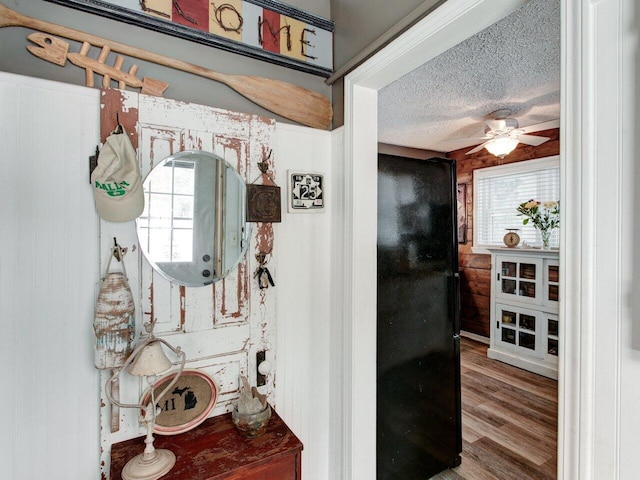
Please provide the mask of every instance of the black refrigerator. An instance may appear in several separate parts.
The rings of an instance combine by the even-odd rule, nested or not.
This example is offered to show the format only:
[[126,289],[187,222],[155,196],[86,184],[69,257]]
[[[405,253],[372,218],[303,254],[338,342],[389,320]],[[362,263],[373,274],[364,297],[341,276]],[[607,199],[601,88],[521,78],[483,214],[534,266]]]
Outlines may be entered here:
[[380,154],[378,168],[377,291],[377,479],[382,480],[425,480],[447,468],[459,465],[462,447],[460,383],[459,290],[455,161],[445,159],[419,160]]

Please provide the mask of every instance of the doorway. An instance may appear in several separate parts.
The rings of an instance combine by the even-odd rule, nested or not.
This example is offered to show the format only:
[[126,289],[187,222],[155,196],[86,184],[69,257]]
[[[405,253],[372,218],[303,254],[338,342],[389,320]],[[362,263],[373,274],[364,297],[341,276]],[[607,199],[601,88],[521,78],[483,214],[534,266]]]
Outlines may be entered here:
[[[375,437],[359,433],[368,430],[371,419],[375,418],[375,407],[367,400],[375,396],[375,307],[371,305],[368,285],[356,279],[375,278],[376,232],[375,212],[368,207],[376,204],[377,114],[377,91],[396,79],[503,17],[525,3],[521,1],[501,1],[498,7],[491,1],[460,1],[447,3],[345,79],[345,168],[346,184],[353,187],[345,203],[349,206],[346,224],[350,225],[346,240],[347,245],[357,246],[357,255],[347,248],[345,263],[351,267],[346,273],[345,284],[350,294],[344,301],[344,311],[351,322],[345,330],[345,364],[349,366],[343,386],[343,393],[348,402],[344,412],[351,421],[346,424],[345,438],[349,439],[344,454],[345,469],[352,478],[375,478],[375,465],[366,460],[375,456]],[[563,408],[561,391],[560,409]]]
[[[558,230],[553,230],[552,251],[541,251],[542,237],[532,223],[555,223],[559,187],[560,45],[560,4],[558,0],[534,0],[378,91],[378,120],[380,152],[425,159],[443,155],[456,161],[459,207],[458,254],[460,269],[461,335],[487,342],[484,354],[505,371],[501,374],[486,369],[488,364],[471,363],[461,374],[465,441],[462,466],[455,473],[468,476],[470,462],[476,469],[486,466],[473,461],[474,452],[484,450],[487,472],[504,479],[504,458],[524,475],[536,471],[542,478],[555,478],[557,422],[557,393],[549,405],[549,398],[532,398],[530,402],[515,401],[507,395],[516,387],[508,382],[519,374],[507,364],[557,379],[558,346]],[[537,198],[545,203],[534,207],[537,215],[525,225],[516,207]],[[496,151],[488,141],[497,128],[509,144],[508,151]],[[516,249],[507,249],[503,243],[507,227],[518,244]],[[529,427],[537,417],[544,435],[537,436],[536,429],[520,427],[525,422]],[[379,205],[387,201],[389,191],[379,190]],[[492,385],[493,400],[480,380]],[[384,307],[387,295],[377,301]],[[513,420],[513,429],[502,428]],[[378,280],[383,275],[378,263]],[[557,392],[556,381],[549,386]],[[386,417],[379,415],[379,426]],[[378,441],[378,452],[385,452]],[[519,265],[523,278],[516,274]],[[378,232],[386,227],[378,223]],[[484,448],[493,441],[494,448]],[[535,374],[530,381],[536,385]]]

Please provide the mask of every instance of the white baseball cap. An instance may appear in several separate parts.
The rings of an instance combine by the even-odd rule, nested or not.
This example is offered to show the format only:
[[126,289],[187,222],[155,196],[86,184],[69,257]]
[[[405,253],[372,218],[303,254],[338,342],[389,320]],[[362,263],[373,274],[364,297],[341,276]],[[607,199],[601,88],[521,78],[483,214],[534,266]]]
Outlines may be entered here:
[[122,133],[114,133],[108,136],[102,148],[99,153],[97,166],[91,174],[91,182],[93,186],[96,209],[102,219],[112,222],[123,222],[136,219],[142,212],[144,208],[144,197],[141,177],[135,151],[126,133],[123,128]]

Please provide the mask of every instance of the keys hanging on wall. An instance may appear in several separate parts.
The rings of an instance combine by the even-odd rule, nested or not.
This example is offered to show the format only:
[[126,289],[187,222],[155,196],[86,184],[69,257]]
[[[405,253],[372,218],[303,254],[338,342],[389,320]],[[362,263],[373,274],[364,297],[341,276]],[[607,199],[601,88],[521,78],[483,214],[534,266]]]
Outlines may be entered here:
[[254,278],[257,278],[260,289],[267,289],[270,285],[275,287],[275,284],[271,275],[271,274],[266,266],[267,261],[266,260],[267,253],[261,252],[255,256],[259,264],[259,267],[254,274]]

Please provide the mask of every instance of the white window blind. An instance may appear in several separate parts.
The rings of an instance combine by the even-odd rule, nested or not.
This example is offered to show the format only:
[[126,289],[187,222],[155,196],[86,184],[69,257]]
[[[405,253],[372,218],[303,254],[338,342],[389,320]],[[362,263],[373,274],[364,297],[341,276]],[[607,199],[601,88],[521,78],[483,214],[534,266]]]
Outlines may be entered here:
[[[541,236],[531,223],[527,225],[522,224],[523,217],[517,215],[517,207],[523,202],[533,199],[538,201],[559,200],[559,158],[558,156],[481,169],[474,170],[474,246],[503,245],[503,238],[509,228],[516,228],[521,239],[521,246],[524,241],[531,246],[542,246]],[[550,245],[556,248],[559,244],[559,229],[555,229],[551,236]]]

